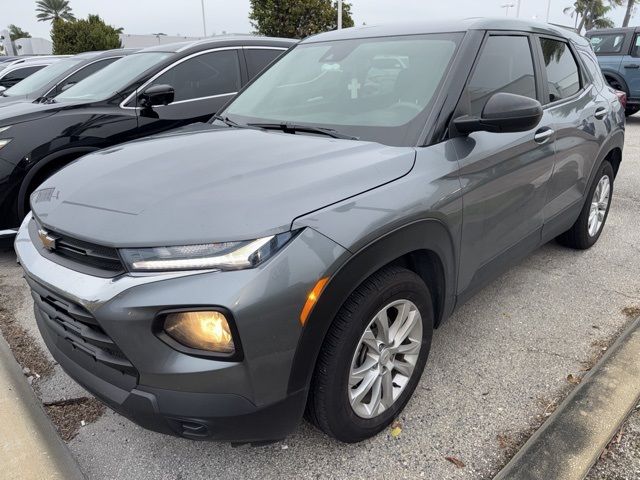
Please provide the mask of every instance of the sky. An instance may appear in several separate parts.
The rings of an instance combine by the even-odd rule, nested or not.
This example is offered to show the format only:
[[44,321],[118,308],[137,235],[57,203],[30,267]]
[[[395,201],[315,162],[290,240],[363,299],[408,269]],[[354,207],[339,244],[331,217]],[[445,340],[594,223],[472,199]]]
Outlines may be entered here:
[[[164,33],[170,35],[203,36],[201,0],[70,0],[70,4],[76,17],[85,17],[89,14],[99,14],[107,23],[117,27],[123,27],[126,34],[137,34]],[[501,6],[507,4],[517,4],[518,0],[351,0],[355,25],[384,23],[419,19],[458,18],[481,16],[505,16],[507,9]],[[247,33],[252,31],[248,18],[249,0],[204,0],[208,35],[225,32],[234,33]],[[50,24],[46,22],[37,22],[35,15],[35,0],[0,0],[0,30],[10,24],[15,24],[35,36],[49,38]],[[548,0],[521,0],[520,18],[545,20]],[[563,14],[563,9],[572,4],[572,0],[551,0],[550,22],[573,26],[574,22],[568,15]],[[622,21],[625,7],[617,7],[610,16],[619,26]],[[635,25],[640,24],[640,11],[630,22]],[[516,11],[515,7],[509,9],[508,16],[515,17]]]

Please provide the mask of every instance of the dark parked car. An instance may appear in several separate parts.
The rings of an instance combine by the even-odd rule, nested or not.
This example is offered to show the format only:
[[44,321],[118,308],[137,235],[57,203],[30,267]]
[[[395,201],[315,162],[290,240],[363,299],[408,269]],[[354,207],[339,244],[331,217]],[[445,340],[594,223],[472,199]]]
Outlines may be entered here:
[[609,85],[615,89],[626,93],[627,97],[626,115],[632,115],[640,110],[640,27],[631,27],[627,28],[602,29],[590,31],[586,33],[596,54],[603,73]]
[[21,58],[6,62],[0,64],[0,93],[5,90],[12,87],[31,75],[48,66],[68,56],[44,56],[42,57],[33,57]]
[[121,58],[137,51],[133,49],[116,49],[107,51],[84,53],[58,61],[38,71],[16,85],[0,93],[0,107],[22,101],[28,101],[43,102],[55,96],[108,65]]
[[19,103],[0,108],[0,236],[13,234],[28,209],[28,196],[41,182],[68,163],[87,153],[125,141],[161,132],[195,122],[206,121],[252,78],[295,42],[291,40],[248,37],[221,37],[201,41],[166,45],[145,49],[116,61],[83,81],[65,90],[45,104]]
[[461,304],[504,269],[555,237],[570,248],[585,249],[595,244],[604,228],[624,141],[624,111],[618,98],[605,83],[587,40],[556,27],[519,21],[476,19],[456,22],[356,28],[326,33],[302,41],[254,81],[211,122],[96,152],[68,166],[43,183],[31,197],[32,212],[21,225],[15,246],[35,300],[35,317],[48,348],[65,371],[111,407],[147,428],[190,438],[258,442],[282,439],[295,428],[303,414],[326,433],[346,442],[358,442],[383,430],[401,412],[419,382],[427,360],[433,331]]

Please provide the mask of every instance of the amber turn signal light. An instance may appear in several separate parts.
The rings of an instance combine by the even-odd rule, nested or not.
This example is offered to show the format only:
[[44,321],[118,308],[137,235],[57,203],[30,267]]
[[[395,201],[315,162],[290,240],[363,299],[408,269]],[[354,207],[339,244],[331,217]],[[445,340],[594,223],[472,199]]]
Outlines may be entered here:
[[303,308],[300,315],[300,323],[304,326],[314,306],[317,302],[321,294],[329,279],[327,276],[323,278],[319,279],[313,288],[308,294],[307,299]]

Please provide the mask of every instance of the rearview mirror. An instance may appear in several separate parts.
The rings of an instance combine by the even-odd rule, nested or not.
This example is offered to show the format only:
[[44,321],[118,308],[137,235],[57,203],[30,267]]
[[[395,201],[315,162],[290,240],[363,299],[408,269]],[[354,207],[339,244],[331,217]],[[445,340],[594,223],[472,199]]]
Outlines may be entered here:
[[483,109],[481,117],[466,115],[456,118],[453,122],[455,127],[458,132],[465,135],[477,131],[485,131],[497,133],[522,132],[530,130],[536,127],[542,118],[543,112],[541,104],[537,100],[527,97],[503,92],[499,92],[490,97]]
[[67,90],[71,87],[75,85],[77,83],[75,82],[70,82],[65,84],[60,88],[60,92],[63,92]]
[[168,105],[174,101],[175,91],[172,86],[164,84],[154,85],[146,89],[142,94],[140,100],[140,106],[147,108],[160,105]]

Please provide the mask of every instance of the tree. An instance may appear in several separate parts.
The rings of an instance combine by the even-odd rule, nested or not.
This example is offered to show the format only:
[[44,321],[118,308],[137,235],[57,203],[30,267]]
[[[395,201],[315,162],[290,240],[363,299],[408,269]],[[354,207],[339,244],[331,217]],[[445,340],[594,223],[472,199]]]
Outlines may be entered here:
[[31,38],[31,35],[27,32],[23,30],[19,27],[13,24],[12,24],[8,26],[8,28],[11,42],[22,38]]
[[626,28],[629,24],[632,15],[634,11],[635,4],[635,0],[627,0],[627,3],[625,15],[622,26]]
[[53,53],[57,55],[66,54],[75,54],[87,51],[104,50],[119,48],[121,47],[121,42],[118,34],[120,30],[106,24],[98,15],[89,15],[87,19],[66,22],[62,21],[54,21],[52,31]]
[[36,3],[36,9],[38,21],[51,21],[62,20],[71,21],[75,19],[68,0],[38,0]]
[[[337,2],[330,0],[250,0],[251,11],[249,16],[252,25],[258,34],[277,37],[300,38],[337,28]],[[343,27],[350,27],[354,25],[351,15],[351,5],[343,1]]]
[[568,7],[563,10],[566,15],[568,12],[573,19],[575,14],[576,23],[576,27],[579,33],[584,29],[588,31],[594,28],[606,28],[615,26],[613,21],[606,16],[612,9],[623,4],[624,0],[576,0],[572,6]]

